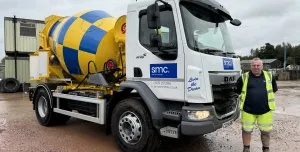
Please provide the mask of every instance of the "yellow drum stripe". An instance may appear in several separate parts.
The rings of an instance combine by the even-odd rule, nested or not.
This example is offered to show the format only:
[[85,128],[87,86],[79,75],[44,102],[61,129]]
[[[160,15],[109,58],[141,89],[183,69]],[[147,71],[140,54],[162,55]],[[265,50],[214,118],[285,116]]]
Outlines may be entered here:
[[[79,49],[78,54],[78,59],[80,67],[82,71],[82,73],[87,73],[88,71],[88,62],[92,60],[93,61],[95,62],[95,55],[84,51],[80,51]],[[94,66],[94,64],[92,63],[90,63],[90,72],[94,73],[96,72]],[[96,69],[99,71],[101,71],[101,69]]]
[[[78,79],[80,83],[83,79],[84,79],[85,75],[80,75],[72,74],[72,78],[73,76],[77,81]],[[85,81],[87,80],[86,78]]]
[[107,32],[113,28],[117,20],[116,18],[104,18],[102,19],[97,21],[92,25],[99,27],[101,29],[106,31]]
[[110,30],[102,39],[97,49],[96,56],[95,54],[96,62],[97,67],[99,67],[98,70],[103,70],[104,62],[106,62],[108,59],[113,58],[117,60],[118,63],[117,55],[118,57],[119,53],[118,46],[115,42],[114,39],[114,31],[112,30]]
[[91,25],[90,23],[85,21],[80,18],[77,18],[72,24],[69,28],[65,36],[64,41],[64,46],[66,46],[70,48],[78,50],[80,45],[80,42],[82,38],[86,31]]

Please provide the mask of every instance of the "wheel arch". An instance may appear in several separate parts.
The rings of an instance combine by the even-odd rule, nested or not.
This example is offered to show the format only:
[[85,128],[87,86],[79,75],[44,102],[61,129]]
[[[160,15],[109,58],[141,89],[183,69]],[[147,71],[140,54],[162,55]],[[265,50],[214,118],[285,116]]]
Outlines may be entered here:
[[40,89],[45,89],[49,97],[50,105],[51,109],[53,106],[53,101],[52,94],[51,90],[56,89],[57,85],[55,84],[40,84],[38,85],[37,85],[35,90],[33,94],[33,101],[32,99],[33,107],[34,110],[34,107],[37,93]]
[[144,103],[146,107],[145,108],[151,113],[149,113],[153,121],[154,120],[161,120],[163,117],[163,115],[162,115],[165,110],[165,106],[156,96],[152,91],[145,83],[136,81],[125,81],[127,82],[123,82],[119,85],[123,88],[128,88],[136,90],[139,95],[143,100],[142,100]]
[[[152,120],[152,122],[155,128],[158,129],[160,125],[160,123],[163,117],[162,115],[165,110],[165,105],[156,97],[148,86],[142,82],[129,81],[127,82],[123,82],[120,84],[121,88],[120,90],[114,92],[113,96],[109,99],[108,100],[106,116],[107,127],[106,128],[106,134],[110,134],[111,130],[110,126],[112,113],[117,104],[124,99],[129,98],[139,97],[142,105],[145,108]],[[132,93],[132,90],[136,90],[136,93]]]

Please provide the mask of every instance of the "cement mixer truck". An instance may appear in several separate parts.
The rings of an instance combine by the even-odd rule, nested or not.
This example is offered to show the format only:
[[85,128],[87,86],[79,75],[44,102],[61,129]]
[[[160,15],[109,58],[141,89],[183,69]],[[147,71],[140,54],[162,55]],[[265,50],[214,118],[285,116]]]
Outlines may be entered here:
[[116,18],[102,10],[83,11],[71,16],[61,16],[51,15],[45,19],[45,26],[39,33],[39,49],[30,56],[30,79],[38,84],[30,89],[29,97],[39,123],[44,126],[49,126],[67,122],[72,117],[106,126],[106,132],[113,135],[121,150],[138,152],[154,151],[162,137],[178,139],[206,134],[231,125],[239,116],[238,97],[234,92],[234,83],[241,73],[240,60],[235,55],[233,47],[227,26],[228,22],[237,27],[242,23],[238,19],[233,19],[227,10],[215,0],[137,0],[130,3],[127,8],[127,14]]

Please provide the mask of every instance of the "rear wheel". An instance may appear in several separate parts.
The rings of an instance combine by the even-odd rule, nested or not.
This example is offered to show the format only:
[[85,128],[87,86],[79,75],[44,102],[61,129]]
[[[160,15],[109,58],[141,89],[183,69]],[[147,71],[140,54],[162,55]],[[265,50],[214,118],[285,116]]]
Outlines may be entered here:
[[50,126],[56,124],[64,123],[68,121],[70,117],[71,116],[68,116],[56,113],[53,112],[53,108],[51,108],[50,103],[50,98],[47,92],[44,88],[42,88],[38,90],[36,98],[34,103],[36,116],[40,124],[44,126]]
[[122,151],[129,152],[148,152],[153,151],[158,145],[159,141],[159,137],[158,133],[154,129],[152,125],[151,118],[147,111],[141,103],[142,101],[138,99],[134,98],[130,98],[124,100],[117,104],[113,112],[111,124],[112,128],[112,133],[115,138],[118,145]]

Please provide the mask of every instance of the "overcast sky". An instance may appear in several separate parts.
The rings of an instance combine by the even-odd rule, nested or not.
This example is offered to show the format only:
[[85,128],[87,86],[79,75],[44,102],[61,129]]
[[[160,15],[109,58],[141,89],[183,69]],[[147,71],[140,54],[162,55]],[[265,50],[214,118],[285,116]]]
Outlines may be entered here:
[[[237,18],[242,21],[242,25],[239,27],[228,25],[231,35],[235,51],[239,55],[248,55],[251,48],[255,48],[265,44],[266,42],[270,42],[272,44],[279,44],[284,41],[289,42],[293,45],[300,44],[300,30],[299,26],[300,22],[300,0],[285,0],[281,1],[277,0],[263,0],[265,1],[257,0],[216,0],[229,10],[233,18]],[[14,14],[19,18],[25,18],[42,20],[47,16],[53,14],[67,16],[74,14],[82,10],[98,9],[106,11],[116,17],[126,14],[127,4],[134,0],[58,0],[0,0],[0,45],[0,60],[5,56],[4,49],[4,28],[3,17],[13,17]]]

